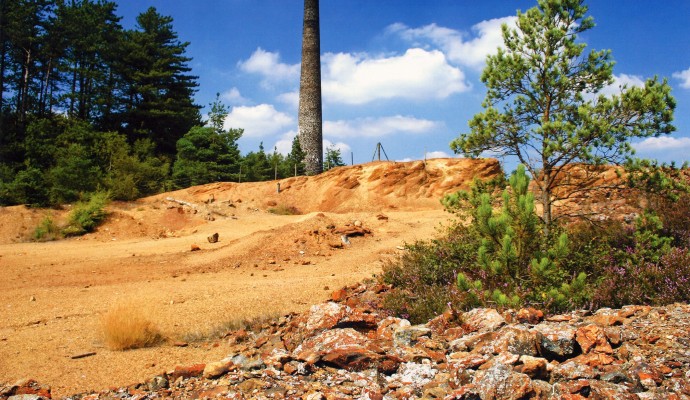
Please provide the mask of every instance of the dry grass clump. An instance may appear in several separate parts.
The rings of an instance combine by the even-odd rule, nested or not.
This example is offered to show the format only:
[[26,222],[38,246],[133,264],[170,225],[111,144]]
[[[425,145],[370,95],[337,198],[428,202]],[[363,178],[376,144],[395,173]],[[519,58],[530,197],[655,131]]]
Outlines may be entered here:
[[269,312],[263,315],[252,317],[236,318],[225,320],[214,326],[209,330],[204,332],[199,330],[186,333],[182,339],[186,342],[201,342],[224,337],[230,333],[238,330],[257,331],[261,330],[263,326],[278,320],[283,314],[275,311]]
[[269,207],[268,212],[273,214],[280,215],[301,215],[302,213],[301,211],[294,206],[289,205],[285,204],[278,204],[276,207],[270,208]]
[[155,325],[146,315],[142,308],[132,303],[120,303],[110,308],[106,314],[102,317],[102,327],[105,343],[109,349],[121,351],[131,349],[155,346],[163,341],[163,336],[160,331]]

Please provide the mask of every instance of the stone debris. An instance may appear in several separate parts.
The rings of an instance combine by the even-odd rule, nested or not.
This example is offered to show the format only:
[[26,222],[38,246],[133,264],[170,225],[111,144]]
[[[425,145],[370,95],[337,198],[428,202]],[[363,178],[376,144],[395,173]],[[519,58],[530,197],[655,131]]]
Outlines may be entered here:
[[[521,399],[690,399],[690,305],[675,304],[662,307],[628,306],[618,310],[603,309],[593,313],[582,311],[546,317],[536,309],[509,310],[477,309],[463,313],[450,310],[423,325],[413,325],[407,320],[387,315],[380,308],[382,296],[390,288],[372,283],[356,285],[334,291],[329,302],[315,305],[304,313],[288,315],[254,328],[228,333],[223,340],[229,355],[222,360],[188,366],[182,366],[132,386],[69,396],[69,400],[118,399],[192,399],[213,398],[238,399]],[[29,380],[0,386],[0,399],[51,398],[49,387]]]
[[207,237],[208,242],[211,243],[217,243],[219,239],[219,234],[217,233],[215,233]]

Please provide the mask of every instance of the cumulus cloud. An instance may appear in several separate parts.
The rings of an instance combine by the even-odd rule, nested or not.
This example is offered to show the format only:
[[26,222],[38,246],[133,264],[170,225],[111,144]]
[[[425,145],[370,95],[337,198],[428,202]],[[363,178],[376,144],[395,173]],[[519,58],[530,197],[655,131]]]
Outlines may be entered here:
[[[451,155],[443,151],[432,151],[430,152],[426,152],[424,156],[425,159],[448,158],[460,158],[460,156],[458,155]],[[395,161],[402,162],[406,162],[419,160],[422,158],[417,158],[408,157],[401,159]]]
[[403,55],[388,57],[373,57],[365,54],[331,53],[322,56],[323,78],[322,88],[325,101],[358,105],[382,99],[408,99],[417,100],[446,98],[452,94],[466,91],[470,88],[461,70],[450,65],[442,52],[436,50],[431,51],[415,48],[406,51]]
[[690,89],[690,67],[686,70],[674,73],[673,74],[672,76],[677,79],[681,81],[680,86],[685,89]]
[[282,134],[279,140],[275,143],[274,147],[276,148],[277,152],[283,155],[287,155],[291,152],[292,148],[292,142],[297,133],[294,129],[283,134]]
[[411,28],[401,23],[393,24],[387,28],[387,32],[395,34],[417,46],[435,46],[441,49],[452,62],[478,69],[483,67],[487,55],[495,53],[499,47],[503,47],[503,42],[501,26],[505,24],[515,26],[517,18],[513,16],[486,20],[474,25],[471,29],[472,35],[433,24],[417,28]]
[[245,104],[249,101],[242,96],[239,90],[235,86],[229,90],[221,94],[220,98],[234,105],[239,104]]
[[606,96],[619,95],[621,94],[621,90],[623,86],[632,87],[644,87],[645,81],[642,77],[634,75],[622,74],[618,75],[614,75],[614,82],[611,84],[604,87],[599,93]]
[[457,156],[450,155],[447,153],[443,151],[432,151],[426,153],[426,158],[428,159],[441,158],[456,158]]
[[632,144],[635,149],[639,152],[659,152],[666,151],[683,152],[687,155],[690,150],[690,138],[686,137],[677,138],[666,136],[662,136],[658,137],[651,137]]
[[262,104],[255,106],[235,106],[226,118],[224,125],[225,129],[234,128],[240,128],[244,129],[244,137],[262,137],[278,133],[282,129],[295,124],[294,118],[284,113],[277,111],[273,105],[267,104]]
[[261,75],[264,79],[262,84],[266,85],[270,85],[274,83],[287,81],[290,82],[299,78],[300,70],[300,64],[294,64],[292,65],[281,62],[279,53],[266,51],[258,47],[257,50],[245,61],[241,61],[237,64],[242,71]]
[[299,102],[299,91],[293,91],[278,95],[277,100],[295,110],[299,109],[298,108]]
[[441,123],[434,121],[407,116],[395,115],[397,116],[379,117],[375,118],[371,117],[352,120],[324,121],[324,134],[333,137],[365,137],[372,138],[381,137],[397,133],[410,134],[419,134],[431,132],[439,127]]
[[324,153],[328,148],[333,147],[338,150],[340,150],[341,156],[344,160],[349,159],[349,155],[351,151],[351,147],[347,144],[343,142],[333,142],[327,139],[323,139],[323,145]]

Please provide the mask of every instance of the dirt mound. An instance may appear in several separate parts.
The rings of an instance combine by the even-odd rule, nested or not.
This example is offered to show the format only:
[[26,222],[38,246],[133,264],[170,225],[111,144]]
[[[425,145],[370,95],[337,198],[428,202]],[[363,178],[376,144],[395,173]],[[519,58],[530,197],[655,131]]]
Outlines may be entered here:
[[[112,202],[106,222],[90,235],[40,244],[27,240],[44,218],[50,216],[57,225],[64,223],[71,209],[35,210],[23,206],[0,208],[0,279],[4,284],[0,301],[0,382],[33,377],[52,386],[54,397],[140,381],[180,364],[197,363],[224,357],[226,349],[194,340],[231,321],[297,312],[326,299],[333,289],[356,283],[381,271],[381,263],[397,254],[402,244],[433,237],[439,225],[448,219],[438,200],[442,195],[467,187],[474,176],[484,178],[500,171],[496,160],[430,160],[425,163],[375,163],[334,169],[315,177],[297,177],[274,182],[209,184],[129,202]],[[121,352],[107,350],[101,336],[100,319],[111,307],[123,301],[151,311],[151,319],[170,340],[160,347]],[[276,215],[270,209],[298,210],[302,215]],[[177,341],[190,341],[187,347],[174,346]],[[210,243],[208,238],[218,234],[218,242]]]
[[317,176],[311,177],[302,176],[270,182],[246,183],[217,183],[199,186],[146,199],[150,201],[170,197],[193,202],[205,202],[212,198],[215,202],[240,203],[246,207],[264,209],[273,205],[290,205],[303,213],[316,212],[332,212],[375,211],[389,209],[407,210],[440,209],[439,198],[448,193],[467,188],[475,176],[480,179],[494,176],[500,172],[500,165],[496,159],[433,159],[433,160],[398,163],[388,162],[375,162],[348,167],[335,168]]

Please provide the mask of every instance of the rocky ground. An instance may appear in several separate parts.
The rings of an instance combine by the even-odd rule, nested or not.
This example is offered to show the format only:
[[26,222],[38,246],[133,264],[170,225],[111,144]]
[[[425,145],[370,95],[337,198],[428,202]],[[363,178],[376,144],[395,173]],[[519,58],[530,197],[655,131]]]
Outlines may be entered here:
[[[413,326],[406,320],[385,315],[379,308],[386,286],[371,281],[332,292],[331,301],[312,306],[307,312],[288,315],[249,330],[229,332],[221,345],[227,347],[227,357],[207,364],[183,365],[138,384],[99,392],[73,395],[68,399],[230,398],[235,399],[436,399],[690,399],[690,305],[676,304],[663,307],[627,306],[620,309],[602,309],[595,312],[582,311],[546,317],[537,309],[510,310],[477,309],[462,313],[449,311],[424,325]],[[0,387],[0,399],[38,399],[51,397],[50,388],[29,380]]]

